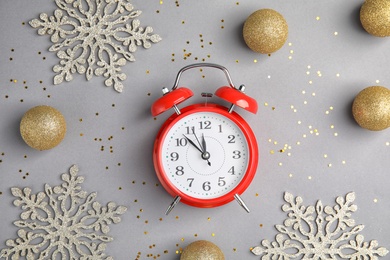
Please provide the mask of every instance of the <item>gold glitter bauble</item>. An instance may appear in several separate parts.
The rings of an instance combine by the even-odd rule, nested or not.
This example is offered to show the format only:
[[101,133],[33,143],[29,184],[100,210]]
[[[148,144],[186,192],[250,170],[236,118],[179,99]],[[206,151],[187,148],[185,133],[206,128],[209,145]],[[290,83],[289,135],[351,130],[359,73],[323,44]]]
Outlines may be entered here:
[[276,11],[271,9],[260,9],[251,14],[247,19],[244,24],[243,29],[243,37],[248,47],[254,51],[265,54],[269,54],[276,51],[282,47],[287,40],[288,32],[288,26],[286,21],[282,15]]
[[191,243],[184,249],[181,255],[180,260],[225,260],[224,254],[223,253],[220,248],[211,242],[204,240],[200,240]]
[[352,106],[352,110],[353,116],[358,124],[362,127],[366,129],[374,131],[378,131],[383,130],[390,127],[390,90],[384,87],[380,86],[371,86],[361,91],[355,98]]
[[360,20],[364,29],[370,34],[379,37],[383,37],[390,36],[390,0],[366,0],[362,6],[360,12]]
[[47,150],[52,148],[58,145],[63,139],[65,135],[66,131],[66,123],[65,119],[61,113],[53,107],[47,106],[36,106],[26,112],[21,120],[20,125],[20,132],[23,139],[29,146],[35,149],[40,150]]

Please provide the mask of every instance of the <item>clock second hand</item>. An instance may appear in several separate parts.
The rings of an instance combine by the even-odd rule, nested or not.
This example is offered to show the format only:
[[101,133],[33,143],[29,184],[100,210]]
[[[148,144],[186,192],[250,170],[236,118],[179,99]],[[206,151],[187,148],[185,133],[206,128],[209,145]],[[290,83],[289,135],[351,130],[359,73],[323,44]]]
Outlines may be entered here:
[[204,153],[204,149],[202,145],[201,145],[197,136],[195,133],[194,127],[192,127],[192,132],[195,137],[197,141],[197,142],[201,148],[202,150],[202,155]]

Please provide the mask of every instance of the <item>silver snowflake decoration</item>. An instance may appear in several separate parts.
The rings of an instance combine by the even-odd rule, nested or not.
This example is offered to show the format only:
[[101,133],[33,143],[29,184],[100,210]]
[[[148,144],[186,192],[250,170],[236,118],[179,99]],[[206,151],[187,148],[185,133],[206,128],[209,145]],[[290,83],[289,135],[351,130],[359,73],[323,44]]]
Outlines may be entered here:
[[78,185],[84,182],[83,176],[77,176],[78,170],[77,166],[71,166],[69,173],[62,174],[63,185],[52,187],[46,184],[44,192],[32,194],[30,188],[12,188],[11,192],[17,198],[14,202],[15,206],[21,207],[23,211],[20,216],[21,220],[15,221],[14,225],[20,228],[17,233],[18,238],[5,241],[8,247],[0,250],[0,256],[9,259],[18,259],[22,257],[29,259],[77,259],[113,259],[104,253],[107,243],[114,239],[107,235],[110,229],[108,225],[121,222],[120,216],[128,209],[123,206],[117,206],[113,201],[104,206],[95,201],[96,192],[88,194]]
[[369,259],[373,260],[388,253],[387,249],[383,247],[378,247],[378,242],[374,240],[365,243],[363,235],[358,233],[363,230],[364,225],[356,225],[355,220],[351,218],[351,214],[357,210],[357,206],[353,204],[355,197],[355,193],[349,193],[344,197],[337,197],[335,206],[323,206],[322,202],[318,201],[315,206],[311,206],[305,207],[302,203],[303,201],[301,197],[294,198],[292,194],[286,192],[284,198],[287,203],[283,205],[282,210],[288,214],[288,218],[284,221],[284,225],[276,225],[276,228],[280,233],[276,235],[276,241],[272,242],[266,240],[262,240],[261,245],[253,248],[252,251],[255,255],[262,255],[261,260],[277,259],[281,260],[300,259],[306,260],[311,259],[317,260],[344,259],[358,260]]
[[105,85],[114,87],[115,91],[122,92],[123,88],[122,81],[126,79],[126,75],[121,72],[121,67],[125,65],[127,61],[136,61],[133,54],[141,44],[145,48],[150,48],[152,44],[160,41],[161,37],[153,32],[152,27],[140,28],[140,21],[136,19],[142,12],[135,9],[129,0],[54,0],[58,8],[54,12],[54,17],[42,12],[38,19],[33,19],[28,23],[34,28],[38,28],[38,35],[51,35],[52,45],[48,51],[56,52],[60,62],[52,68],[57,74],[54,78],[54,84],[59,84],[64,81],[72,81],[74,73],[85,74],[88,81],[95,75],[106,77]]

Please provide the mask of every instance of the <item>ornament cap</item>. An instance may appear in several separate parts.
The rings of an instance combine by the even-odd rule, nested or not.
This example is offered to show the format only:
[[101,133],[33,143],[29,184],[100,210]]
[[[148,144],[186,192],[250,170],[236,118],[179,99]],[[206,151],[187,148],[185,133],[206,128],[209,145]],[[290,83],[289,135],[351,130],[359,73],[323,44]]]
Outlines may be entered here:
[[164,91],[165,87],[163,90],[164,95],[160,98],[154,102],[151,108],[151,113],[154,117],[174,107],[184,101],[193,96],[193,92],[189,89],[184,87],[181,87],[176,89],[169,92]]
[[239,89],[233,88],[229,86],[224,86],[219,88],[215,93],[215,95],[227,101],[248,111],[252,113],[256,114],[258,109],[257,101],[243,93],[244,86],[242,84]]

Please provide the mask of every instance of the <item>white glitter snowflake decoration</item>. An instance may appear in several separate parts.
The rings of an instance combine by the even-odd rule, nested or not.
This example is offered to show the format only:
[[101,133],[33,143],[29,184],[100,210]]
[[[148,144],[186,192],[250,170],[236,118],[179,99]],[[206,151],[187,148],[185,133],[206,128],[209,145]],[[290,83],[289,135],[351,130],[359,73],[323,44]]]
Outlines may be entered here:
[[363,235],[358,233],[363,230],[364,225],[355,225],[355,221],[351,218],[351,214],[357,210],[357,206],[353,204],[355,197],[355,193],[349,193],[344,197],[337,197],[335,207],[323,206],[321,201],[318,201],[315,206],[311,206],[305,207],[302,203],[303,201],[301,197],[294,198],[292,194],[286,192],[284,198],[287,203],[283,205],[282,210],[288,213],[288,218],[284,221],[284,225],[276,225],[276,229],[280,232],[276,237],[276,241],[270,242],[267,240],[263,240],[260,245],[251,250],[256,255],[262,255],[261,260],[279,259],[282,260],[299,259],[310,260],[340,259],[361,260],[366,259],[374,260],[381,256],[387,255],[388,251],[385,247],[378,247],[378,242],[374,240],[365,243]]
[[106,242],[110,242],[114,239],[106,234],[110,231],[109,225],[115,223],[119,223],[121,220],[120,216],[128,209],[123,206],[118,206],[112,202],[108,203],[106,207],[95,201],[96,193],[87,194],[79,185],[85,181],[83,177],[77,176],[78,170],[77,166],[71,166],[69,174],[63,174],[62,177],[63,182],[61,186],[52,187],[46,184],[44,192],[40,192],[36,194],[31,194],[31,188],[26,188],[22,189],[16,188],[11,189],[13,195],[18,198],[13,202],[15,206],[21,207],[23,211],[20,216],[21,220],[15,221],[13,224],[20,228],[17,233],[19,238],[7,240],[5,244],[9,247],[0,251],[0,257],[4,257],[7,259],[18,259],[21,257],[28,259],[65,259],[113,259],[105,255]]
[[72,81],[74,73],[85,74],[88,81],[95,75],[106,77],[105,85],[114,87],[115,91],[122,92],[123,88],[122,81],[126,79],[126,75],[121,72],[121,67],[125,65],[127,61],[136,61],[133,54],[141,44],[145,48],[150,48],[152,44],[161,41],[160,35],[152,34],[152,27],[140,28],[140,21],[136,19],[142,12],[135,9],[129,0],[54,0],[58,8],[54,12],[54,16],[50,16],[45,13],[41,13],[39,19],[33,19],[28,23],[34,28],[39,28],[38,35],[50,34],[52,45],[48,51],[56,52],[61,62],[53,67],[53,71],[58,73],[54,78],[54,84],[59,84],[64,81]]

